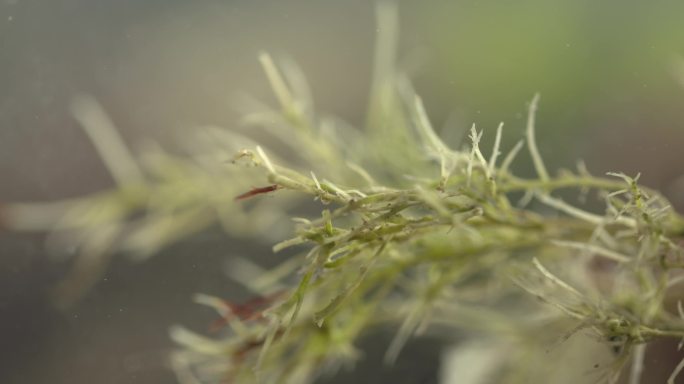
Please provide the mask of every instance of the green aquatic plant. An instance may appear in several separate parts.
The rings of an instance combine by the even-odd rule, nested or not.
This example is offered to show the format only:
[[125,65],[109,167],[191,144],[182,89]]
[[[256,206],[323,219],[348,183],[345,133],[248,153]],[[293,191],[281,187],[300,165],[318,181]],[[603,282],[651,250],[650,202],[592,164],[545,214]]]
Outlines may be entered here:
[[[18,229],[51,229],[53,248],[71,242],[79,249],[73,273],[58,289],[55,297],[63,303],[74,301],[97,277],[111,254],[124,253],[136,258],[148,257],[170,243],[218,223],[234,235],[280,238],[273,251],[291,249],[290,256],[273,270],[263,270],[245,258],[231,261],[231,276],[251,290],[257,298],[241,306],[199,293],[195,301],[213,308],[225,319],[226,331],[218,337],[203,336],[177,326],[170,333],[180,347],[172,356],[173,367],[182,383],[234,382],[305,383],[360,356],[354,344],[364,335],[381,327],[395,327],[396,335],[386,350],[386,362],[393,362],[413,335],[431,332],[463,338],[485,340],[498,357],[486,373],[489,382],[574,382],[560,375],[566,360],[551,361],[547,349],[552,344],[562,348],[567,339],[592,339],[606,347],[591,355],[601,362],[575,368],[595,381],[615,382],[627,366],[634,384],[641,376],[645,344],[660,338],[684,338],[684,316],[679,285],[682,281],[684,220],[658,192],[639,185],[637,177],[612,172],[604,177],[592,176],[580,162],[577,169],[549,173],[535,142],[535,121],[539,95],[529,103],[525,138],[510,148],[502,148],[503,123],[496,130],[491,151],[480,145],[484,133],[473,126],[462,149],[451,148],[435,133],[422,102],[395,64],[397,19],[395,7],[382,3],[378,13],[378,38],[368,118],[364,130],[351,129],[338,119],[316,113],[306,82],[296,67],[286,61],[279,65],[266,53],[259,58],[279,104],[275,109],[252,101],[243,125],[260,129],[273,139],[269,146],[256,144],[246,133],[206,127],[190,142],[188,157],[172,156],[158,147],[147,147],[139,161],[133,159],[96,103],[85,97],[76,101],[73,112],[95,143],[118,184],[118,189],[59,203],[13,205],[5,208],[4,219]],[[515,175],[510,167],[525,146],[537,175],[526,179]],[[602,203],[604,208],[591,210],[566,202],[574,190],[582,200],[591,199]],[[312,199],[320,215],[290,218],[293,210]],[[669,379],[673,383],[682,363]]]

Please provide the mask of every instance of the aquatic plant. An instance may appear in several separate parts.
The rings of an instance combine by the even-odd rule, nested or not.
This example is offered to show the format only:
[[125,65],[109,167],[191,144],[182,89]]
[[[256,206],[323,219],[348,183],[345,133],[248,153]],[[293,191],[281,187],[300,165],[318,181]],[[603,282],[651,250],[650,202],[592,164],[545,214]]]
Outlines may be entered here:
[[[410,337],[427,332],[459,336],[462,347],[468,349],[467,339],[485,340],[491,347],[487,378],[492,382],[562,382],[559,373],[566,360],[547,358],[549,344],[561,349],[568,339],[593,337],[605,346],[588,367],[574,367],[589,372],[590,381],[615,382],[626,366],[635,384],[641,375],[645,345],[658,338],[684,338],[684,313],[677,288],[682,281],[684,221],[658,192],[639,185],[638,178],[614,172],[602,177],[590,174],[580,161],[576,169],[549,173],[535,142],[535,113],[540,99],[537,94],[529,104],[525,137],[511,148],[502,148],[503,123],[495,130],[492,150],[481,148],[482,131],[473,126],[462,149],[451,148],[434,131],[423,104],[404,75],[394,66],[397,29],[396,8],[384,3],[379,6],[377,47],[366,129],[357,130],[332,117],[317,113],[302,73],[288,61],[278,64],[266,53],[259,58],[279,104],[275,109],[253,101],[242,123],[260,129],[274,139],[269,147],[257,144],[244,133],[207,127],[192,140],[187,157],[173,156],[154,146],[144,151],[140,160],[134,160],[97,104],[85,97],[74,103],[74,113],[90,135],[119,186],[114,190],[59,203],[18,204],[5,208],[4,219],[17,229],[49,229],[55,234],[48,243],[60,247],[64,241],[79,245],[73,275],[58,288],[56,296],[63,304],[75,300],[96,278],[111,254],[124,253],[139,259],[153,254],[166,245],[218,223],[237,236],[277,237],[293,227],[293,233],[273,247],[274,252],[292,249],[284,263],[271,270],[263,270],[246,259],[233,259],[231,275],[254,293],[255,299],[239,305],[198,293],[196,302],[215,308],[223,320],[215,325],[226,330],[217,337],[196,334],[178,325],[170,332],[181,348],[171,356],[173,365],[182,383],[226,382],[305,383],[360,357],[354,343],[379,327],[396,327],[396,335],[387,348],[386,362],[394,361]],[[534,178],[517,177],[510,167],[525,147],[537,172]],[[321,215],[290,218],[294,209],[313,199]],[[567,202],[575,191],[578,203],[588,200],[601,202],[604,208],[592,211]],[[682,368],[681,363],[672,374],[671,383]]]

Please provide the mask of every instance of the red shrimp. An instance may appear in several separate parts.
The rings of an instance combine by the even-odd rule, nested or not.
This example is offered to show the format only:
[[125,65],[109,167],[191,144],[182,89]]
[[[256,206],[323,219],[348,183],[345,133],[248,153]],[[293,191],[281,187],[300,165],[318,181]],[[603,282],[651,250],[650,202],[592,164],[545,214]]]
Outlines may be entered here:
[[280,188],[280,186],[276,184],[275,184],[264,187],[253,188],[253,189],[237,196],[234,200],[241,200],[245,199],[261,194],[272,192]]
[[262,297],[256,297],[242,303],[232,303],[224,300],[224,304],[229,311],[228,316],[219,318],[210,325],[209,330],[211,332],[216,332],[225,326],[229,321],[231,317],[235,317],[243,321],[258,320],[262,318],[263,314],[263,309],[282,296],[285,292],[283,289],[272,294]]

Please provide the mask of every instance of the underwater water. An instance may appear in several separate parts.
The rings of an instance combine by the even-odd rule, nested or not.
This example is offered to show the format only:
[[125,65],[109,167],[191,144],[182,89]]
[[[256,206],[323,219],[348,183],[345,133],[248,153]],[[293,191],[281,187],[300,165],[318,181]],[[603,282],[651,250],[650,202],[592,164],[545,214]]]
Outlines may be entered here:
[[[303,1],[230,1],[0,0],[0,204],[60,200],[111,188],[115,183],[94,147],[71,113],[73,97],[87,93],[100,102],[133,152],[151,140],[182,154],[184,140],[197,126],[215,125],[230,128],[240,120],[240,94],[274,102],[257,60],[260,51],[293,58],[308,76],[318,108],[359,126],[364,120],[373,59],[374,5],[366,1],[313,2]],[[525,104],[535,92],[542,92],[538,132],[541,151],[553,168],[574,165],[575,158],[583,158],[592,172],[621,171],[631,175],[642,172],[641,182],[663,192],[681,213],[684,209],[684,168],[680,148],[684,142],[684,30],[679,25],[682,5],[605,2],[599,5],[588,2],[557,1],[552,4],[540,0],[511,4],[484,4],[466,1],[398,2],[401,19],[400,65],[413,77],[435,123],[448,140],[473,122],[493,130],[500,120],[511,127],[503,141],[513,144],[524,129]],[[65,308],[54,305],[54,287],[69,273],[71,249],[48,253],[45,233],[16,232],[0,226],[0,383],[167,383],[176,381],[166,356],[175,347],[167,331],[176,323],[203,333],[217,316],[192,302],[193,294],[200,292],[241,301],[249,293],[225,274],[226,259],[239,255],[265,266],[276,264],[270,246],[288,235],[273,234],[262,241],[242,239],[212,228],[182,241],[139,263],[118,254],[92,288]],[[417,340],[402,354],[396,368],[378,367],[389,338],[380,333],[361,343],[371,363],[359,363],[358,371],[320,382],[346,382],[438,383],[443,339]],[[647,365],[651,376],[666,379],[679,358],[673,355],[659,358]],[[532,172],[531,161],[520,172]]]

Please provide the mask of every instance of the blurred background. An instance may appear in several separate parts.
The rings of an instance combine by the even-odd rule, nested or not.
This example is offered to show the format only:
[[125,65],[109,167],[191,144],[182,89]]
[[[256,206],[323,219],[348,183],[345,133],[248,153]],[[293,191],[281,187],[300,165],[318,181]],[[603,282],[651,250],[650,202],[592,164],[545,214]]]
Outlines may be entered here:
[[[94,96],[105,108],[131,148],[150,138],[173,150],[200,125],[234,126],[240,116],[235,107],[236,96],[243,93],[274,103],[256,56],[264,49],[277,57],[291,57],[301,66],[312,87],[317,108],[356,125],[363,124],[371,73],[375,30],[374,3],[366,0],[323,1],[171,0],[0,0],[0,202],[49,201],[78,196],[115,186],[91,143],[68,111],[73,96],[84,93]],[[473,122],[485,131],[486,142],[500,120],[506,123],[505,140],[508,146],[522,137],[527,103],[536,91],[542,95],[537,121],[538,143],[549,168],[574,167],[576,159],[584,159],[593,174],[615,171],[643,175],[641,181],[664,192],[679,211],[684,210],[684,26],[684,1],[591,1],[585,0],[431,1],[400,1],[400,66],[411,75],[434,123],[448,140]],[[187,239],[141,264],[117,257],[103,278],[79,303],[65,310],[55,310],[49,299],[50,290],[69,266],[45,255],[42,234],[0,232],[0,383],[174,383],[164,357],[173,346],[168,337],[168,326],[180,323],[201,331],[216,318],[212,312],[190,301],[196,291],[233,299],[245,293],[223,273],[226,257],[246,255],[265,265],[273,263],[269,245],[229,238],[217,228]],[[429,340],[416,343],[399,362],[399,369],[378,368],[385,343],[367,350],[371,359],[353,379],[359,382],[438,383],[439,348]],[[528,173],[523,159],[517,172]]]

